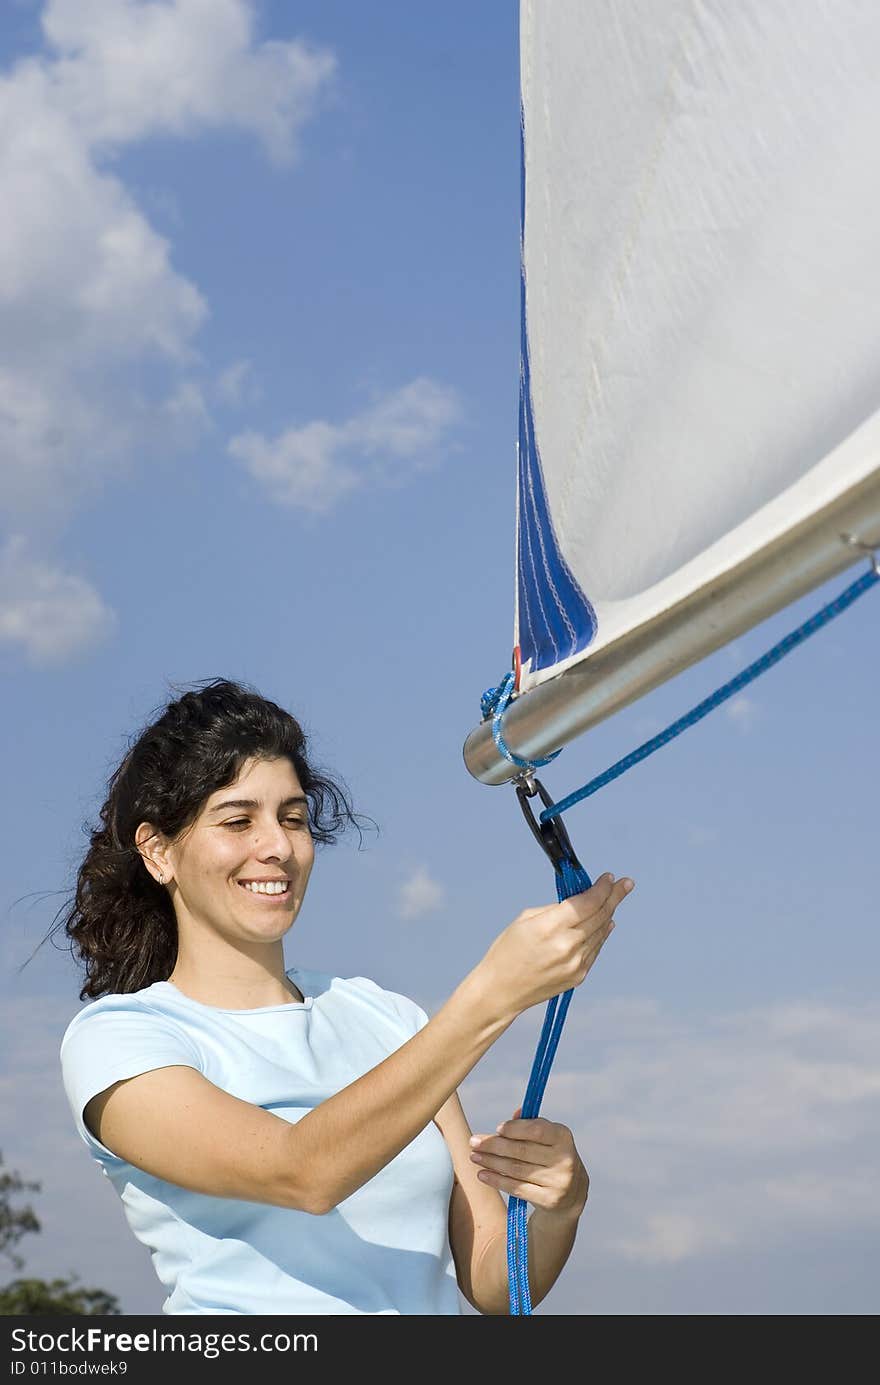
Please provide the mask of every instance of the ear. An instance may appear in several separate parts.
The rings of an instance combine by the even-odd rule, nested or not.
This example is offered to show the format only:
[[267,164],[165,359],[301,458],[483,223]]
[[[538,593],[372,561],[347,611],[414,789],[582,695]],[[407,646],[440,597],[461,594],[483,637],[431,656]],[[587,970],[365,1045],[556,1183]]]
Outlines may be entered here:
[[135,834],[135,845],[144,862],[145,867],[157,882],[159,876],[164,876],[166,884],[170,879],[172,874],[170,862],[167,858],[167,844],[162,833],[157,831],[149,822],[143,822],[138,827]]

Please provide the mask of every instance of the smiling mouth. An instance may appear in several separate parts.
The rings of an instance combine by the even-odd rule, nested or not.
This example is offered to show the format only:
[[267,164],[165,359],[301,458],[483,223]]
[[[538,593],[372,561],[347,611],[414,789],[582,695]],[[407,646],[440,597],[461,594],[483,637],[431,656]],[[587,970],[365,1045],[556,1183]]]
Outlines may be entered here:
[[240,881],[236,884],[252,897],[269,902],[278,901],[284,901],[289,899],[291,892],[291,884],[286,885],[283,891],[274,890],[270,891],[251,889]]

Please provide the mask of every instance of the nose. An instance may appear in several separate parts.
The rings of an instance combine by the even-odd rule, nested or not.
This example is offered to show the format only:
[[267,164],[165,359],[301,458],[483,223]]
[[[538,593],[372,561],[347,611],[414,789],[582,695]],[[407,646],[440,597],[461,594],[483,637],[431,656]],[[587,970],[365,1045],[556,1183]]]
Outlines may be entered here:
[[290,839],[280,823],[274,821],[264,824],[258,824],[255,830],[256,841],[255,848],[255,853],[260,860],[284,862],[289,859],[291,852],[291,846]]

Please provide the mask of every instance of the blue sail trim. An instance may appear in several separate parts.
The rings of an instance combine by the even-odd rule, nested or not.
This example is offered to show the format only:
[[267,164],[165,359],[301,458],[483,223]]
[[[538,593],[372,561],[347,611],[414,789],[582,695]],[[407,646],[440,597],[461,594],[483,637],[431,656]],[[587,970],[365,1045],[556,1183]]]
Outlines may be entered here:
[[525,184],[524,123],[521,112],[521,352],[518,455],[518,532],[517,536],[518,638],[521,660],[532,672],[550,667],[584,650],[594,639],[598,624],[594,609],[573,576],[559,548],[549,511],[539,452],[535,436],[531,390],[524,257]]

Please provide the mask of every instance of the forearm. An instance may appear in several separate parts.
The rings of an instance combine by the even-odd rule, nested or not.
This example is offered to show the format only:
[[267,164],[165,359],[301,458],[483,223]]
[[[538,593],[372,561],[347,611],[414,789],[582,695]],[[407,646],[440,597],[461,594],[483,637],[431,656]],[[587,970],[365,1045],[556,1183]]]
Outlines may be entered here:
[[[580,1214],[550,1213],[536,1206],[528,1219],[528,1276],[531,1305],[535,1306],[543,1300],[554,1285],[569,1257],[575,1241]],[[492,1240],[486,1248],[475,1271],[473,1282],[475,1304],[481,1313],[495,1315],[510,1314],[510,1292],[507,1253],[507,1234]]]
[[528,1265],[531,1302],[536,1306],[549,1292],[557,1280],[570,1255],[576,1237],[580,1214],[563,1215],[546,1211],[538,1206],[533,1212],[528,1222]]
[[428,1124],[479,1060],[516,1017],[502,1012],[477,970],[469,974],[426,1026],[380,1064],[306,1114],[290,1128],[291,1156],[299,1170],[309,1170],[317,1204],[329,1210],[358,1190],[402,1151]]

